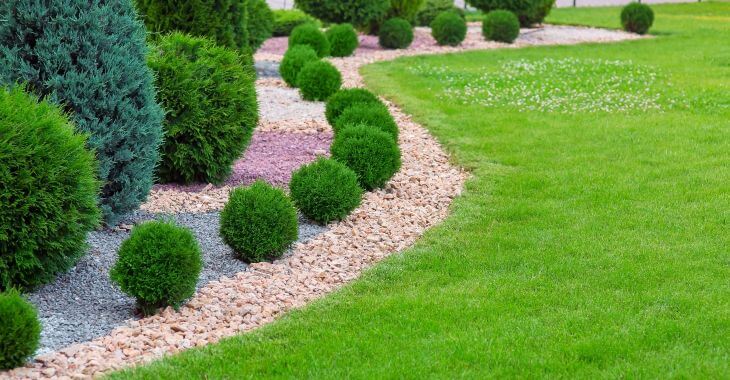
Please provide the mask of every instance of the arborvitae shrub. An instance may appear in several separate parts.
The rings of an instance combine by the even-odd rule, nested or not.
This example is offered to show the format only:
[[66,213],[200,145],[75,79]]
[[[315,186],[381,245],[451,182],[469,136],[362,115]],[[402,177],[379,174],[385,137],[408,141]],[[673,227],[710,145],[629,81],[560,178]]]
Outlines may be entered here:
[[316,19],[297,9],[278,9],[273,11],[274,17],[274,23],[273,36],[289,36],[294,28],[302,24],[311,23],[319,28],[319,21]]
[[521,26],[527,27],[538,23],[542,23],[545,18],[555,4],[555,0],[522,0],[518,1],[512,0],[466,0],[467,4],[479,9],[486,14],[496,10],[503,10],[513,12],[517,17]]
[[19,88],[9,90],[0,88],[0,290],[12,287],[31,288],[51,281],[57,273],[63,272],[72,267],[85,251],[85,241],[87,233],[99,224],[100,214],[97,204],[100,184],[96,179],[97,166],[93,154],[85,148],[85,136],[78,134],[66,115],[55,106],[45,101],[38,103],[35,97],[27,95]]
[[349,126],[358,125],[364,125],[387,133],[397,142],[399,132],[398,127],[394,119],[390,113],[387,107],[381,104],[369,103],[359,103],[346,108],[336,120],[333,126],[335,134],[339,134],[343,130]]
[[404,19],[400,18],[393,18],[384,22],[380,28],[379,33],[379,44],[383,47],[389,49],[400,49],[407,48],[412,42],[414,37],[412,27],[410,23]]
[[261,46],[263,42],[272,36],[274,25],[274,16],[272,11],[265,0],[248,0],[247,17],[248,44],[251,49],[255,51]]
[[120,215],[135,209],[145,199],[153,183],[153,173],[159,157],[158,148],[161,141],[163,112],[156,102],[152,74],[146,63],[147,47],[144,27],[138,20],[130,0],[89,1],[85,0],[63,0],[34,2],[32,6],[25,0],[2,0],[0,4],[0,46],[0,83],[27,83],[28,89],[37,95],[63,105],[73,116],[77,128],[89,134],[88,146],[94,150],[99,162],[99,177],[104,185],[101,192],[102,210],[108,224],[114,224]]
[[110,271],[111,280],[118,285],[124,293],[136,298],[139,309],[146,315],[154,314],[158,308],[172,306],[177,309],[183,302],[194,294],[199,275],[202,268],[202,259],[199,245],[191,231],[170,221],[149,221],[134,227],[129,237],[122,244],[119,250],[117,261]]
[[512,43],[519,36],[520,25],[516,16],[511,11],[497,10],[488,13],[483,20],[482,31],[485,38],[489,40],[508,43]]
[[296,45],[289,48],[284,55],[279,67],[279,71],[282,77],[287,84],[292,87],[297,87],[297,78],[302,68],[308,63],[317,61],[320,59],[314,49],[308,45]]
[[332,158],[345,164],[356,173],[361,186],[367,190],[382,187],[397,172],[401,165],[400,150],[397,144],[389,134],[365,125],[347,126],[336,135],[331,147]]
[[371,21],[381,19],[386,13],[390,6],[390,0],[295,0],[296,7],[309,14],[323,21],[330,23],[349,23],[358,27],[367,26]]
[[319,57],[324,57],[330,55],[330,44],[325,34],[314,24],[303,24],[293,29],[288,40],[288,47],[290,48],[297,45],[307,45],[314,49]]
[[320,157],[315,161],[300,168],[293,173],[289,186],[292,199],[301,212],[307,217],[319,223],[323,224],[342,219],[348,215],[360,204],[363,191],[358,184],[356,174],[344,164],[333,160]]
[[464,40],[467,30],[467,26],[465,20],[455,13],[450,11],[446,11],[437,16],[431,24],[431,31],[432,35],[439,45],[457,46]]
[[279,258],[298,238],[298,220],[296,210],[290,199],[282,190],[271,186],[262,181],[258,181],[246,188],[238,188],[231,192],[229,199],[221,213],[220,226],[220,232],[223,239],[236,253],[243,260],[249,262],[257,262]]
[[646,34],[654,22],[654,14],[652,9],[646,4],[634,3],[630,3],[624,7],[621,13],[621,20],[624,30],[639,34]]
[[167,112],[165,122],[165,136],[158,173],[162,181],[187,183],[191,182],[220,183],[230,175],[233,162],[241,156],[249,141],[258,118],[254,76],[245,69],[238,52],[217,46],[206,38],[192,37],[179,33],[174,33],[160,39],[149,60],[149,65],[156,73],[156,82],[161,103]]
[[430,26],[432,21],[441,13],[447,11],[451,11],[457,13],[463,20],[465,16],[463,9],[455,6],[453,0],[427,0],[416,16],[416,24],[420,26]]
[[342,78],[340,73],[334,65],[326,61],[316,61],[305,64],[300,71],[297,78],[297,84],[300,90],[301,95],[303,99],[313,101],[323,101],[336,92],[341,86],[342,82]]
[[340,24],[331,27],[327,30],[326,35],[330,44],[330,52],[333,57],[344,57],[352,55],[352,54],[358,46],[358,38],[357,33],[351,24]]
[[163,34],[178,31],[188,33],[195,36],[204,36],[212,38],[218,45],[238,49],[246,48],[248,43],[247,8],[247,0],[189,0],[185,1],[173,0],[135,0],[139,12],[150,32]]
[[326,118],[330,125],[334,125],[337,118],[345,109],[355,104],[364,103],[373,103],[382,104],[382,102],[371,92],[363,88],[350,88],[339,90],[328,99],[326,105],[325,114]]
[[39,346],[41,327],[35,307],[27,301],[14,289],[4,293],[0,293],[0,336],[0,370],[6,370],[21,366],[33,355]]

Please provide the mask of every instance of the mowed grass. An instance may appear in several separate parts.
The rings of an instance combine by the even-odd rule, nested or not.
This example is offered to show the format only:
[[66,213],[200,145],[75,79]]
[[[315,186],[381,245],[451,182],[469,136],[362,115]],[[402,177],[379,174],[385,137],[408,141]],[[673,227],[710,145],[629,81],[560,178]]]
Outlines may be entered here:
[[[414,248],[385,260],[349,286],[262,329],[112,376],[117,379],[192,378],[527,378],[540,377],[605,378],[730,378],[730,21],[730,3],[655,6],[657,38],[618,44],[495,50],[443,56],[414,57],[364,68],[368,86],[399,104],[425,126],[453,153],[454,161],[474,173],[463,196],[457,199],[446,222],[428,232]],[[660,109],[631,109],[608,112],[588,108],[567,112],[522,109],[510,103],[472,104],[443,94],[453,85],[438,75],[479,75],[520,59],[527,62],[567,58],[583,61],[604,60],[638,65],[657,73],[657,84],[651,90],[678,100],[680,107],[662,103]],[[617,27],[619,8],[554,10],[550,21]],[[420,65],[437,68],[443,74],[424,76],[413,72]],[[588,84],[610,73],[580,71]]]

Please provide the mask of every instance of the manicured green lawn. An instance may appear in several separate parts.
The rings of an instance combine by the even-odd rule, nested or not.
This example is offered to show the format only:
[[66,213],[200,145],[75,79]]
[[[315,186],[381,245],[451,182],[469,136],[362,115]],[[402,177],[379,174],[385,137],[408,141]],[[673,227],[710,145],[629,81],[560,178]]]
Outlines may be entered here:
[[[350,286],[267,327],[200,350],[192,350],[136,370],[116,374],[112,378],[467,378],[500,377],[662,378],[667,377],[730,378],[730,2],[655,6],[657,38],[620,44],[499,50],[433,57],[416,57],[366,67],[368,86],[396,102],[430,129],[474,176],[444,224],[428,232],[415,248],[387,259]],[[618,27],[618,8],[555,10],[550,21]],[[531,95],[546,96],[537,79],[543,74],[574,100],[525,98],[523,103],[484,95],[485,90],[514,91],[522,85]],[[625,110],[597,111],[584,95],[594,90],[599,105],[608,96],[626,97]],[[636,90],[653,99],[646,104],[629,96]],[[503,68],[523,71],[524,76],[505,78]],[[528,110],[556,100],[554,111]],[[574,64],[575,72],[554,70],[562,64]],[[456,96],[465,85],[474,92],[474,96]]]

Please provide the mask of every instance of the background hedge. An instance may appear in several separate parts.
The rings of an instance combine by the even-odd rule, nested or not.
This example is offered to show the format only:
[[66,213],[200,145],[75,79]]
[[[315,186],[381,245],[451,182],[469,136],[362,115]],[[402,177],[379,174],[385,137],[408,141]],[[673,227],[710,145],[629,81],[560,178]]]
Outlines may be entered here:
[[139,21],[130,0],[117,0],[113,1],[61,0],[36,2],[32,7],[26,0],[5,0],[0,3],[0,13],[5,19],[0,25],[0,83],[11,84],[23,82],[37,95],[63,105],[65,110],[72,114],[77,129],[89,133],[88,145],[94,150],[99,162],[99,177],[103,184],[101,195],[101,207],[107,223],[114,224],[122,214],[134,210],[145,200],[153,182],[153,174],[159,157],[158,148],[161,142],[163,112],[156,102],[152,74],[146,64],[147,52],[145,29]]
[[440,14],[445,11],[452,11],[458,14],[462,19],[465,18],[464,10],[455,6],[453,0],[426,0],[422,7],[417,13],[415,19],[416,25],[423,26],[430,26],[432,21]]
[[247,0],[246,22],[249,48],[253,51],[257,50],[263,43],[266,40],[272,36],[274,27],[274,15],[272,11],[265,0]]
[[278,9],[273,11],[274,17],[274,21],[273,36],[289,36],[292,30],[296,27],[303,24],[308,23],[314,24],[318,27],[320,27],[319,20],[297,9],[283,10],[285,9]]
[[9,90],[0,88],[0,290],[16,287],[29,289],[53,280],[56,274],[71,268],[84,253],[86,248],[85,241],[87,233],[99,224],[100,213],[97,203],[100,185],[95,176],[97,169],[93,154],[85,149],[85,137],[75,132],[74,127],[65,115],[55,106],[45,101],[37,103],[35,97],[24,94],[20,88]]
[[390,0],[295,0],[296,7],[309,14],[323,21],[331,23],[349,23],[358,27],[364,27],[369,25],[371,21],[377,20],[383,18],[390,7]]
[[487,13],[497,10],[503,10],[510,11],[516,15],[522,27],[527,27],[538,23],[542,23],[554,5],[556,0],[465,0],[468,4],[480,10],[485,13]]
[[179,33],[174,33],[160,39],[155,51],[150,56],[149,65],[156,73],[156,81],[160,100],[167,112],[165,122],[165,141],[161,150],[162,158],[158,168],[159,177],[162,181],[186,183],[194,182],[220,183],[230,175],[233,162],[240,157],[248,144],[258,119],[258,108],[255,89],[255,79],[236,51],[217,46],[206,38],[192,37]]

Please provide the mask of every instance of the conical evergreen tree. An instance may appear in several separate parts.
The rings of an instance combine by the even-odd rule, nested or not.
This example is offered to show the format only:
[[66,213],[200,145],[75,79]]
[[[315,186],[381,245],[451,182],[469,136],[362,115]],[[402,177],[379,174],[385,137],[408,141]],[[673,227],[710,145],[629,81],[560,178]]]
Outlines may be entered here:
[[40,97],[59,103],[73,116],[77,128],[89,134],[88,144],[95,152],[100,164],[99,176],[102,182],[101,206],[107,223],[114,224],[120,215],[132,210],[145,200],[153,183],[153,175],[158,158],[158,147],[161,143],[163,112],[155,100],[152,73],[146,65],[147,51],[144,26],[138,19],[130,0],[1,0],[0,5],[0,83],[27,83],[27,88]]

